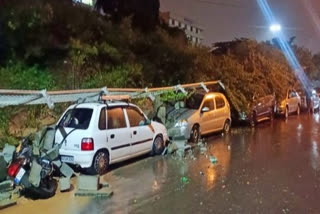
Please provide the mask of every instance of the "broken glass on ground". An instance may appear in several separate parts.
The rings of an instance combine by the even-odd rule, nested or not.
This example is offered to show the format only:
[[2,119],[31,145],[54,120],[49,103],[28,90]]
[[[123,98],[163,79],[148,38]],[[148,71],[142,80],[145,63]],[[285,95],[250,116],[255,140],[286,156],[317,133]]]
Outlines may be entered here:
[[219,161],[217,161],[216,157],[212,156],[210,156],[209,159],[211,163],[215,164]]

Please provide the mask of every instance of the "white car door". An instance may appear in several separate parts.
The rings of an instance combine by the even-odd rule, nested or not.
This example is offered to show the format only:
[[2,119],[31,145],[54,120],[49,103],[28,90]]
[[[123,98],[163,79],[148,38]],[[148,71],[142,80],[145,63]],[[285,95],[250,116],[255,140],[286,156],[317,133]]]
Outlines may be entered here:
[[107,111],[107,139],[108,147],[110,148],[111,158],[111,162],[117,162],[126,159],[130,158],[130,152],[131,148],[130,141],[130,129],[126,123],[123,107],[115,107],[113,108],[108,108]]
[[140,154],[149,152],[152,148],[153,141],[154,131],[151,125],[146,123],[147,119],[140,110],[134,107],[128,107],[127,106],[126,111],[128,118],[130,127],[131,147],[131,152],[132,156],[136,156]]

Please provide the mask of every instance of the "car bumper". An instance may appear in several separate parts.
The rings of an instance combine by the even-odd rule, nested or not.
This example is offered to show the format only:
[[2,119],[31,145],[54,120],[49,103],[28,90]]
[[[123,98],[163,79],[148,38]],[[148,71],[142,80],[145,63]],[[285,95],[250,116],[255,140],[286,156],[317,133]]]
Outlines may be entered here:
[[59,152],[59,153],[62,159],[62,156],[73,157],[73,161],[65,161],[66,163],[74,165],[78,165],[82,168],[87,168],[91,167],[92,163],[95,153],[94,151],[76,151],[60,149]]
[[170,140],[176,140],[180,139],[187,140],[190,138],[190,130],[188,126],[185,126],[181,127],[173,127],[169,129],[168,130],[168,135]]
[[281,107],[281,106],[277,108],[277,114],[280,114],[281,115],[285,113],[285,107]]

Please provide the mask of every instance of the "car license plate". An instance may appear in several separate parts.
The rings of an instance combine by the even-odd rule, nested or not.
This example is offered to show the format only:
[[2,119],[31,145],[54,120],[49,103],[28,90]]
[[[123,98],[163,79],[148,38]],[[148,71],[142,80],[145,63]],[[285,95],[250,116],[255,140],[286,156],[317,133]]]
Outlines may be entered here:
[[72,156],[61,156],[61,161],[63,162],[70,163],[74,163],[74,157]]
[[23,168],[20,168],[20,169],[14,180],[15,183],[18,184],[19,184],[23,176],[26,172]]

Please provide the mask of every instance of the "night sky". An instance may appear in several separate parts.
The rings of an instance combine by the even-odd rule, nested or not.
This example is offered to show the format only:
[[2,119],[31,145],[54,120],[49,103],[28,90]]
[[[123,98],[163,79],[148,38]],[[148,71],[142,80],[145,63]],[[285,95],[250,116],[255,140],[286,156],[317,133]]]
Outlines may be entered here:
[[[188,17],[195,20],[206,29],[204,35],[206,45],[210,45],[214,42],[221,41],[227,41],[236,38],[246,37],[258,40],[269,40],[275,36],[269,30],[269,24],[261,11],[256,0],[161,0],[161,11],[171,11],[179,15]],[[282,25],[284,33],[287,37],[296,36],[297,38],[296,43],[310,49],[314,52],[320,52],[320,0],[267,0],[278,22]]]

